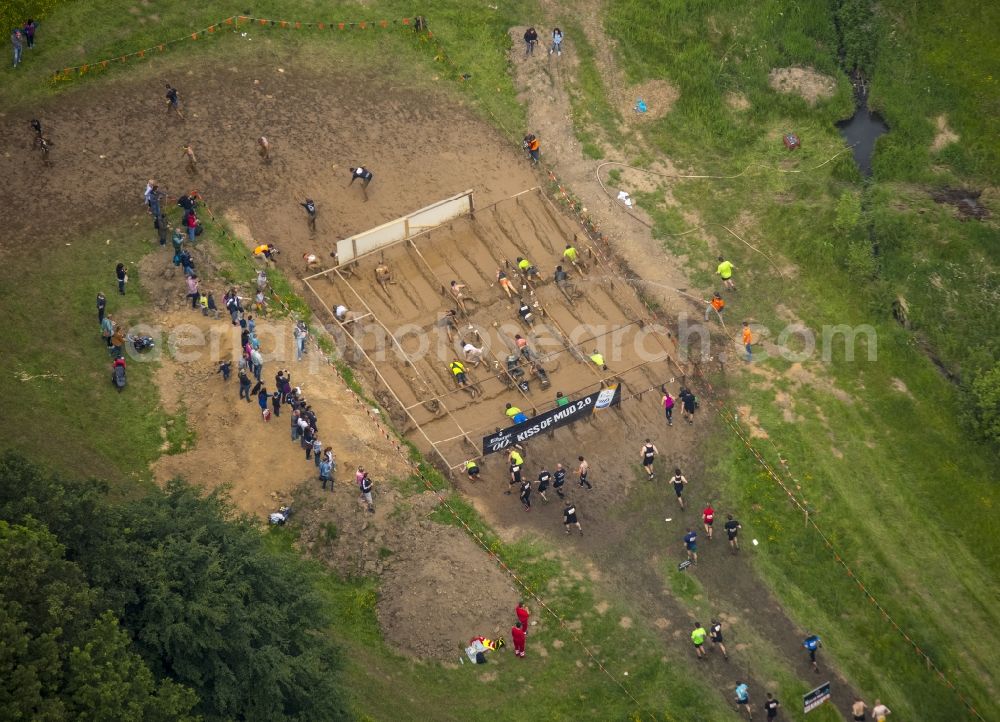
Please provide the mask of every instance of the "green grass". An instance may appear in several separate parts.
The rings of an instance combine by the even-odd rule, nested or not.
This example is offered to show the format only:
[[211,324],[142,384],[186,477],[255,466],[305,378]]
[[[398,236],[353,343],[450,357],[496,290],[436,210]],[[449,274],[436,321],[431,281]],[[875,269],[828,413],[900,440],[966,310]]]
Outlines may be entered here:
[[[111,360],[98,326],[95,301],[97,293],[103,290],[108,300],[107,311],[126,328],[153,321],[141,289],[137,262],[153,248],[150,242],[138,239],[131,222],[103,232],[75,238],[70,244],[53,245],[41,264],[21,254],[0,267],[0,287],[4,287],[8,324],[3,366],[9,382],[3,413],[4,448],[17,448],[48,467],[64,471],[81,469],[120,485],[150,482],[149,464],[163,453],[175,453],[194,441],[183,412],[171,417],[159,405],[154,379],[156,350],[140,359],[128,357],[128,387],[118,394],[110,382]],[[125,297],[118,295],[114,269],[120,260],[129,266],[129,282]]]

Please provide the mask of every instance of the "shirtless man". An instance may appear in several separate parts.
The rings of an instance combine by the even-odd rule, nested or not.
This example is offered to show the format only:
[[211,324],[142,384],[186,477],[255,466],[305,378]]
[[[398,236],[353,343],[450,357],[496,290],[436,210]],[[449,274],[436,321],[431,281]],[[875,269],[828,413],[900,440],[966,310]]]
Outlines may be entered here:
[[258,151],[262,161],[266,162],[270,162],[270,143],[266,136],[261,135],[257,140]]
[[443,313],[441,317],[438,321],[438,326],[445,328],[448,337],[449,343],[453,342],[455,334],[457,331],[457,313],[454,309],[450,309]]
[[387,285],[395,285],[395,283],[392,279],[391,271],[387,263],[382,259],[375,269],[375,280],[379,283],[383,290],[387,290]]
[[449,292],[455,300],[464,315],[468,315],[468,310],[466,306],[466,301],[471,301],[478,304],[478,300],[474,297],[463,293],[463,289],[467,288],[466,284],[462,284],[457,281],[451,281]]
[[195,173],[197,170],[197,158],[193,149],[193,146],[189,143],[183,147],[183,154],[187,161],[187,168],[190,173]]
[[319,267],[318,257],[312,253],[306,253],[302,255],[305,263],[306,270],[310,270],[315,269]]

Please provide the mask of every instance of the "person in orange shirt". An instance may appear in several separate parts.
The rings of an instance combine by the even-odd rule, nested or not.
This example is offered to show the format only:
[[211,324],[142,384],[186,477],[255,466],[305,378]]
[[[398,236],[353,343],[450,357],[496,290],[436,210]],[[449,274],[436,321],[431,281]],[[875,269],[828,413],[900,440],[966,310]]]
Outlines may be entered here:
[[706,307],[705,314],[705,319],[707,322],[713,310],[721,316],[725,306],[725,303],[719,292],[715,292],[712,298]]
[[742,339],[746,352],[746,361],[748,362],[752,360],[752,349],[753,337],[747,321],[743,321]]
[[529,155],[533,163],[537,164],[540,159],[540,142],[534,134],[529,134],[524,137],[522,145]]

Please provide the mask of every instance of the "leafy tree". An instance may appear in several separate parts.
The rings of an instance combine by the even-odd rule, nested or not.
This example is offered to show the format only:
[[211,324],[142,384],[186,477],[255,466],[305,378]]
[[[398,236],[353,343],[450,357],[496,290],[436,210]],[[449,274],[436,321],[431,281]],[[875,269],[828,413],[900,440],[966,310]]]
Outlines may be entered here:
[[220,494],[201,496],[197,490],[179,481],[136,500],[110,504],[103,485],[48,476],[16,455],[0,458],[0,517],[17,522],[34,517],[45,522],[66,547],[66,559],[74,560],[91,584],[102,609],[112,609],[132,639],[131,649],[140,655],[157,680],[168,679],[194,691],[200,700],[194,710],[210,719],[268,719],[334,720],[347,717],[336,682],[337,654],[324,629],[330,624],[317,591],[315,567],[298,558],[276,555],[266,548],[260,529],[252,519],[235,515]]
[[63,558],[63,548],[51,533],[36,521],[22,527],[0,521],[0,704],[6,719],[56,720],[71,719],[165,720],[194,719],[187,714],[197,701],[194,694],[169,680],[158,683],[139,655],[129,649],[129,640],[112,613],[95,614],[97,594],[89,587],[79,567]]

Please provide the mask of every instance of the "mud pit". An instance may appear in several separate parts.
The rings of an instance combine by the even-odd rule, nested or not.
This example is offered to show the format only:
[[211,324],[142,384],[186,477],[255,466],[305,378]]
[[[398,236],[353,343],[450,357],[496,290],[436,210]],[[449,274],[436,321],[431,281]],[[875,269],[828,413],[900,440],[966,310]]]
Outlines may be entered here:
[[[343,303],[358,320],[342,328],[374,364],[391,397],[393,417],[402,421],[407,436],[426,451],[436,450],[451,469],[481,454],[481,437],[508,423],[504,413],[508,401],[530,416],[554,408],[557,390],[572,400],[615,383],[623,384],[623,395],[658,387],[674,378],[674,366],[667,360],[673,349],[666,332],[653,326],[632,288],[603,265],[598,251],[581,235],[574,241],[575,228],[539,190],[530,190],[406,242],[401,242],[308,282],[332,321],[329,310]],[[528,382],[527,392],[513,385],[507,371],[507,356],[519,358],[514,334],[525,336],[536,359],[548,374],[550,385],[543,386],[522,357],[517,365]],[[467,341],[485,349],[483,366],[469,367],[469,379],[477,394],[458,388],[447,365],[462,356],[461,347]],[[585,261],[586,273],[565,263],[574,285],[565,292],[551,280],[567,242],[574,242]],[[510,298],[496,282],[496,271],[502,267],[538,318],[530,327],[517,316],[518,294]],[[516,258],[523,256],[539,267],[544,280],[534,283],[516,271]],[[437,320],[452,307],[459,312],[458,330],[452,343]],[[453,279],[465,284],[467,314],[463,314],[447,289]],[[395,284],[383,287],[374,280],[374,268],[382,261],[390,266]],[[609,369],[601,370],[588,358],[595,349],[603,355]],[[630,402],[619,413],[632,414]]]

